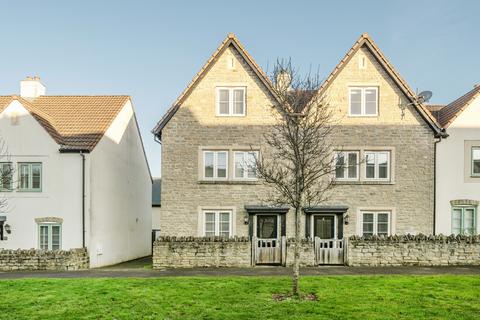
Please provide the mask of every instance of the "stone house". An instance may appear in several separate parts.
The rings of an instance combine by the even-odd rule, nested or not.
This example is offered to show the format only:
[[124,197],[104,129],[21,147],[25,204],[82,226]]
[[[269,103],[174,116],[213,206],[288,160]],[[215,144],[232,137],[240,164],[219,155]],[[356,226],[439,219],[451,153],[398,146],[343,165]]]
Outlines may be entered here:
[[[151,251],[151,177],[130,96],[57,96],[45,95],[45,88],[38,77],[22,80],[20,95],[0,96],[0,137],[7,150],[0,159],[0,196],[8,203],[0,215],[0,249],[36,249],[42,251],[66,251],[87,248],[90,267],[99,267],[149,255]],[[56,253],[38,253],[43,257],[57,257]]]
[[[220,45],[200,71],[155,127],[153,133],[162,146],[162,205],[160,211],[160,227],[162,236],[228,237],[239,236],[256,237],[252,244],[256,250],[272,250],[278,253],[269,255],[267,263],[280,263],[285,250],[284,237],[293,237],[293,215],[288,208],[271,207],[265,204],[264,199],[269,190],[255,175],[247,164],[253,160],[252,149],[259,149],[263,134],[273,122],[276,102],[271,82],[234,35],[229,35]],[[325,96],[341,120],[333,138],[339,150],[331,161],[336,167],[335,178],[336,186],[328,203],[323,203],[305,210],[302,234],[306,237],[322,239],[319,245],[328,249],[342,249],[344,237],[354,235],[432,234],[434,230],[434,170],[435,142],[443,133],[435,119],[400,76],[368,35],[363,33],[322,85],[319,93]]]
[[434,111],[439,123],[447,130],[448,138],[441,141],[437,146],[436,187],[437,191],[436,204],[436,234],[456,235],[460,234],[467,235],[477,234],[480,229],[478,218],[478,208],[480,200],[480,85],[476,85],[474,88],[454,101],[445,106],[430,106]]

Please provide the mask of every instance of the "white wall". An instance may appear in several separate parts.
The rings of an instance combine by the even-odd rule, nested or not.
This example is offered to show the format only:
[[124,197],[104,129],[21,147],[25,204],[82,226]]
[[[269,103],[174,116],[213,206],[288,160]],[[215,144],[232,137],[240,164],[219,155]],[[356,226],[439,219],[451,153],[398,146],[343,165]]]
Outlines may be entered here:
[[[475,140],[480,141],[480,97],[477,97],[475,101],[466,108],[454,121],[447,129],[449,137],[441,141],[437,146],[437,179],[436,183],[437,187],[436,202],[436,234],[452,234],[451,228],[452,210],[450,202],[452,200],[466,199],[480,201],[480,178],[466,178],[465,172],[466,168],[465,159],[465,141]],[[479,214],[477,210],[477,233],[480,229]]]
[[90,218],[90,225],[91,231],[89,245],[91,267],[98,267],[145,256],[151,254],[151,234],[152,224],[151,201],[151,178],[133,113],[132,105],[129,101],[121,111],[105,135],[90,155],[91,162],[90,183]]
[[[10,161],[16,166],[17,162],[42,162],[42,192],[22,192],[16,191],[0,193],[0,197],[8,198],[9,212],[0,214],[8,217],[5,223],[10,225],[12,230],[11,234],[4,234],[9,238],[5,241],[0,241],[0,248],[18,249],[38,248],[38,226],[34,218],[51,217],[62,218],[62,249],[78,248],[82,246],[82,238],[81,223],[82,219],[81,204],[82,199],[81,184],[81,157],[77,154],[62,154],[58,152],[59,147],[56,143],[40,124],[28,113],[18,101],[14,100],[0,115],[0,136],[5,142],[11,157]],[[11,117],[17,117],[17,124],[12,124]],[[18,172],[14,172],[14,176],[16,181]]]

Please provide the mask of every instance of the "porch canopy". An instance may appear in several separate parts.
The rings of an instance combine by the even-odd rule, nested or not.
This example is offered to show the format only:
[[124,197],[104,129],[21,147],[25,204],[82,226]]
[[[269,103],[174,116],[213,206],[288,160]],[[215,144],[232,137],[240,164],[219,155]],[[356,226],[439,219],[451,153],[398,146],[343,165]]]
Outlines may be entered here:
[[286,233],[286,213],[290,210],[290,206],[279,206],[257,205],[245,205],[244,207],[248,214],[249,235],[251,238],[254,234],[254,216],[259,214],[263,214],[280,215],[280,235],[285,237]]

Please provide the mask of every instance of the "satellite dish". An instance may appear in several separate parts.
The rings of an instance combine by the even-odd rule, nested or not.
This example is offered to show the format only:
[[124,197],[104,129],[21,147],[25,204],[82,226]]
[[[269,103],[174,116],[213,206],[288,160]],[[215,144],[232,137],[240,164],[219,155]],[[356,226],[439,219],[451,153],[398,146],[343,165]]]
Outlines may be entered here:
[[432,91],[423,91],[418,94],[417,98],[423,102],[428,102],[431,98],[433,94]]

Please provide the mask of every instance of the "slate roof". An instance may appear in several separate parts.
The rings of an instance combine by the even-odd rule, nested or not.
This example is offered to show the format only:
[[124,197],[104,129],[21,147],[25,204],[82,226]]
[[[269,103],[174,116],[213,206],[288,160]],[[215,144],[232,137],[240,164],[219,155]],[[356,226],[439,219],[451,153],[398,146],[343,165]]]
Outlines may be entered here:
[[111,124],[130,97],[121,95],[117,96],[43,96],[33,99],[11,95],[13,96],[0,96],[0,113],[14,100],[18,100],[45,129],[61,148],[60,149],[65,151],[72,150],[77,150],[92,151],[103,136]]

